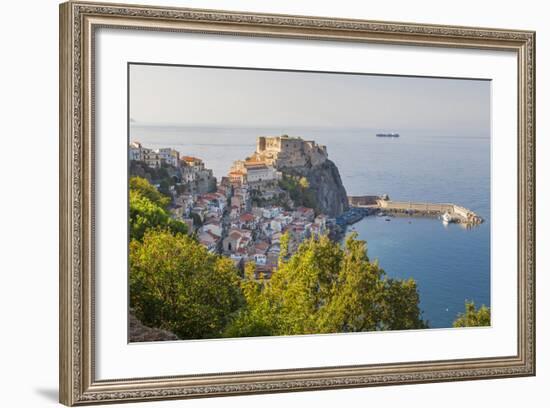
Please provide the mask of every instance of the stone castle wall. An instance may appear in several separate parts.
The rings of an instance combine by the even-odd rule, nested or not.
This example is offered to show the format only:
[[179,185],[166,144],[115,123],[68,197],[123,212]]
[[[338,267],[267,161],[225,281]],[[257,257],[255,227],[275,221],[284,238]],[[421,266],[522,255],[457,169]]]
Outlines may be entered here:
[[325,146],[318,145],[313,141],[306,141],[300,138],[284,136],[278,136],[276,137],[259,137],[257,140],[257,146],[255,155],[255,159],[264,161],[269,165],[279,168],[283,168],[288,167],[292,168],[296,167],[315,166],[323,164],[328,159],[327,151]]

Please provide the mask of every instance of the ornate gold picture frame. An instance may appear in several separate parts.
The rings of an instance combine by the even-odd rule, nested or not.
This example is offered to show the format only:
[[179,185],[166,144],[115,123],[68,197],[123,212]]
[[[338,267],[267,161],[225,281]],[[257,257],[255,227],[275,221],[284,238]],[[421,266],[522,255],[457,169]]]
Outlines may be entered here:
[[[60,402],[69,406],[96,403],[123,402],[294,391],[526,376],[535,375],[535,32],[527,31],[430,25],[281,15],[256,14],[222,11],[76,2],[71,1],[60,5],[60,305]],[[362,365],[354,365],[261,371],[115,379],[96,379],[95,319],[95,190],[95,38],[96,30],[104,27],[119,29],[293,39],[440,47],[451,49],[470,49],[514,52],[517,57],[517,159],[518,163],[517,176],[517,241],[517,354],[477,358]]]

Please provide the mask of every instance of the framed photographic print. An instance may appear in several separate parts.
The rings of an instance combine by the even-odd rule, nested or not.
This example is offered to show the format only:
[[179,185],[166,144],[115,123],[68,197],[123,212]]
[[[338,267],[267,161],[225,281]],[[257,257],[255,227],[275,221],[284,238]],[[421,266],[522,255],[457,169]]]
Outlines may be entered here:
[[67,405],[199,397],[535,375],[535,32],[462,27],[81,2],[70,2],[60,5],[60,401]]

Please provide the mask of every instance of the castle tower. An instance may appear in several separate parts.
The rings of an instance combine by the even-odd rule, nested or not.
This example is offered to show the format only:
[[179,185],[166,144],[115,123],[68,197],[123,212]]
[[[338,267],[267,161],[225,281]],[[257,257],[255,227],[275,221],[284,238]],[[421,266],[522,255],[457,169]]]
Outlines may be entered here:
[[261,136],[257,138],[257,143],[256,152],[259,153],[263,152],[266,148],[266,138],[263,136]]

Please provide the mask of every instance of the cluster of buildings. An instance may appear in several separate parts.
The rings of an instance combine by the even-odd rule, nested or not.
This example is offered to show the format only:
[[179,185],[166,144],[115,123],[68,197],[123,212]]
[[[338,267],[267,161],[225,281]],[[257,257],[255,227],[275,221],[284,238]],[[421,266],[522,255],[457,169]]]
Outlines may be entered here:
[[247,184],[252,186],[263,183],[270,183],[278,181],[282,178],[282,173],[278,171],[272,166],[263,161],[247,160],[239,160],[234,162],[228,175],[228,176],[232,184]]
[[274,137],[258,137],[255,152],[245,160],[238,160],[233,163],[228,175],[229,181],[235,185],[246,185],[253,191],[260,192],[264,198],[269,199],[282,192],[278,187],[278,181],[282,179],[283,169],[306,167],[310,167],[322,164],[328,158],[326,146],[316,144],[314,141],[308,141],[300,138],[285,135]]
[[129,150],[129,159],[133,161],[138,161],[143,162],[148,166],[152,168],[161,168],[163,164],[170,165],[174,167],[180,167],[180,155],[176,150],[169,148],[152,149],[143,147],[141,143],[135,141],[130,143]]
[[180,189],[173,189],[172,216],[187,223],[189,232],[195,234],[200,243],[213,253],[218,253],[231,258],[237,267],[242,268],[249,263],[254,263],[257,276],[269,277],[276,270],[281,249],[281,239],[285,233],[289,236],[288,250],[291,255],[303,240],[327,233],[331,222],[326,215],[316,214],[312,208],[300,207],[290,209],[275,205],[258,206],[252,197],[270,198],[283,192],[277,182],[283,177],[280,169],[322,163],[326,158],[326,148],[313,142],[287,136],[258,138],[255,154],[245,160],[235,160],[227,176],[207,188],[200,188],[201,179],[212,180],[212,170],[206,168],[201,159],[183,155],[171,148],[149,149],[136,142],[130,144],[130,160],[139,161],[152,168],[160,168],[164,165],[169,165],[178,170]]
[[184,156],[174,149],[170,148],[165,148],[153,149],[144,147],[141,143],[135,141],[130,143],[129,150],[129,160],[143,163],[148,167],[154,169],[159,169],[164,166],[168,166],[175,171],[175,176],[179,184],[184,186],[188,192],[198,194],[213,191],[215,190],[216,180],[211,169],[206,168],[202,160],[192,156]]
[[327,232],[327,217],[323,215],[316,215],[312,208],[299,207],[294,210],[285,210],[281,207],[271,206],[269,207],[252,207],[250,211],[234,212],[229,218],[227,233],[222,241],[222,253],[232,258],[236,265],[241,267],[250,262],[255,263],[257,275],[261,274],[269,278],[276,269],[281,249],[281,240],[284,234],[288,234],[289,238],[288,252],[291,254],[296,251],[300,242],[313,236],[321,236]]
[[216,253],[220,253],[222,240],[225,232],[225,218],[226,211],[229,201],[230,192],[223,187],[212,193],[197,195],[186,195],[181,197],[185,204],[182,218],[188,225],[188,230],[195,232],[200,243],[206,247],[211,252]]
[[289,236],[289,254],[297,249],[300,242],[313,236],[320,236],[328,232],[328,218],[324,215],[315,215],[314,209],[303,207],[289,210],[276,206],[261,207],[252,206],[248,186],[244,184],[235,185],[227,182],[226,177],[217,187],[215,192],[203,194],[181,194],[174,201],[173,215],[187,224],[189,230],[195,233],[200,243],[213,253],[217,253],[230,257],[238,268],[243,268],[248,263],[255,264],[257,277],[261,274],[269,278],[277,268],[280,251],[281,237],[287,232]]
[[255,152],[245,160],[238,160],[234,162],[227,176],[223,181],[230,185],[233,192],[230,201],[227,214],[227,230],[221,242],[221,253],[231,257],[238,266],[253,262],[256,267],[256,273],[268,277],[276,270],[280,252],[280,242],[283,234],[289,233],[289,253],[292,254],[303,240],[313,236],[319,236],[328,232],[328,217],[322,214],[316,215],[312,208],[299,207],[289,210],[277,205],[257,206],[251,197],[260,197],[266,200],[285,193],[279,186],[278,181],[282,179],[282,169],[315,165],[323,163],[327,158],[326,147],[318,145],[314,142],[284,135],[275,137],[258,137]]

